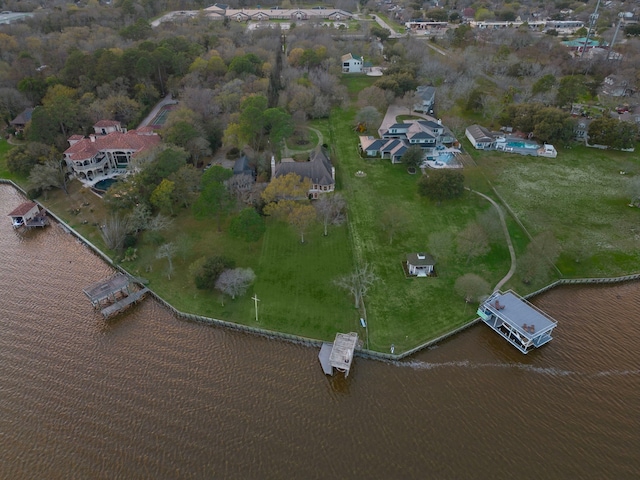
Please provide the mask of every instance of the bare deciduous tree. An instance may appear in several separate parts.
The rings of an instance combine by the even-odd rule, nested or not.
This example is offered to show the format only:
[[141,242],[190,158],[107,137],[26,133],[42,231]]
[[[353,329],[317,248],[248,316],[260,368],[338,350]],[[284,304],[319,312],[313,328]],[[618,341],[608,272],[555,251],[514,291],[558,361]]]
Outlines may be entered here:
[[472,273],[468,273],[458,278],[455,283],[454,287],[457,293],[464,298],[466,303],[479,302],[490,292],[490,286],[484,279],[477,275]]
[[223,271],[215,282],[215,288],[221,292],[230,296],[234,299],[236,296],[243,295],[251,284],[255,281],[256,276],[254,272],[251,268],[237,268]]
[[484,229],[476,222],[470,224],[457,235],[457,242],[458,252],[467,257],[466,263],[468,264],[471,258],[483,255],[489,252],[490,248],[486,233]]
[[156,258],[159,259],[166,258],[168,262],[167,271],[167,276],[169,280],[173,272],[173,259],[178,249],[175,244],[171,243],[165,243],[159,247],[156,253]]
[[324,236],[328,236],[328,226],[332,224],[335,225],[339,225],[343,223],[345,219],[345,214],[346,202],[340,193],[334,193],[332,194],[325,194],[318,200],[314,204],[318,218],[323,223],[324,231]]
[[347,290],[354,296],[355,309],[359,307],[368,290],[375,282],[378,278],[369,264],[365,263],[364,265],[358,267],[351,273],[338,278],[333,282],[338,286]]
[[120,217],[118,214],[107,217],[104,225],[101,228],[101,235],[106,245],[109,249],[117,251],[121,249],[123,245],[125,237],[130,230],[128,226],[128,219]]
[[387,234],[389,241],[389,245],[392,245],[393,240],[396,235],[406,231],[409,225],[409,216],[405,210],[395,205],[392,205],[384,211],[381,217],[380,222],[381,229]]

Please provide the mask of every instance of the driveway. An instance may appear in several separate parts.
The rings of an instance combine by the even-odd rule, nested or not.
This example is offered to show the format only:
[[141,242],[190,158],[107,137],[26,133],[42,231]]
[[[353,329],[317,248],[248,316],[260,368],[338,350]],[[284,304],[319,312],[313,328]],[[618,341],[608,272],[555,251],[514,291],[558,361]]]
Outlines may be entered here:
[[175,104],[179,103],[173,99],[171,93],[168,93],[161,101],[157,103],[153,109],[138,126],[138,128],[144,127],[148,126],[151,121],[155,118],[161,109],[163,107],[167,105]]
[[431,116],[416,112],[410,111],[409,108],[395,104],[391,104],[388,108],[384,118],[379,128],[378,132],[380,137],[382,137],[382,133],[388,130],[391,125],[397,123],[396,118],[401,115],[407,115],[416,116],[424,119],[433,121],[437,121],[437,119]]

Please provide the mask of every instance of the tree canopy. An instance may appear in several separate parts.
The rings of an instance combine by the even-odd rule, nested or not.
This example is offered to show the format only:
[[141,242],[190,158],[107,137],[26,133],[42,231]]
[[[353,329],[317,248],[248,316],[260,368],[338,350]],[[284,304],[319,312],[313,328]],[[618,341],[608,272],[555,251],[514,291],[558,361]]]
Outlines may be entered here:
[[428,174],[422,176],[418,182],[418,190],[419,194],[439,203],[443,201],[460,197],[464,192],[464,175],[457,170],[443,169],[429,170]]

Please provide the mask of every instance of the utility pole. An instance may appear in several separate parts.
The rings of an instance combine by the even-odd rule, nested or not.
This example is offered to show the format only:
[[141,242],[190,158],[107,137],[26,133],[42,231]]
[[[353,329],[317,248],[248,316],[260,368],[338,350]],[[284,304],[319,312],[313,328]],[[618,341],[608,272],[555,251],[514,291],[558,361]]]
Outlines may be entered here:
[[617,24],[616,27],[612,41],[609,47],[609,50],[607,56],[607,60],[608,60],[612,59],[613,47],[615,43],[622,22],[624,18],[624,12],[620,12],[618,15],[619,19]]
[[598,11],[600,3],[600,0],[598,0],[594,13],[590,15],[589,20],[589,26],[585,40],[584,46],[580,56],[582,58],[588,46],[592,31],[594,30],[599,16]]
[[260,301],[257,296],[257,294],[253,294],[255,295],[251,298],[254,300],[255,307],[256,323],[259,323],[258,318],[258,302]]

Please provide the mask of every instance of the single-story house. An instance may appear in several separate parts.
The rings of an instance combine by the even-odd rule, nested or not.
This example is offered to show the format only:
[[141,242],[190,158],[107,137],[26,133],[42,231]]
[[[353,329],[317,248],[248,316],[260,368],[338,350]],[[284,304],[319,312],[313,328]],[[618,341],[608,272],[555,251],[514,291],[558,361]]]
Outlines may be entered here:
[[592,120],[585,117],[578,117],[573,130],[575,139],[578,140],[583,140],[587,138],[588,131],[589,125]]
[[420,277],[425,277],[433,274],[434,272],[435,261],[431,255],[424,253],[412,253],[407,255],[407,269],[410,275]]
[[355,55],[349,53],[341,56],[342,68],[342,73],[361,73],[363,68],[363,57]]
[[476,124],[466,127],[465,135],[476,149],[491,149],[495,144],[495,139],[491,132],[486,128]]
[[85,185],[92,186],[100,180],[116,177],[126,172],[131,160],[136,154],[159,144],[162,139],[150,128],[142,128],[138,130],[125,131],[120,127],[120,122],[110,121],[102,121],[94,124],[94,131],[98,132],[107,131],[107,134],[92,134],[87,138],[80,135],[73,135],[68,139],[70,146],[63,154],[69,171]]
[[335,191],[335,170],[325,149],[321,147],[318,147],[310,153],[309,160],[305,162],[297,162],[292,159],[284,159],[279,163],[276,164],[275,157],[272,156],[271,163],[271,177],[272,179],[292,173],[295,173],[301,177],[310,179],[312,184],[308,194],[310,198],[317,199],[320,194]]
[[18,132],[22,132],[27,124],[31,119],[34,108],[27,108],[18,115],[12,120],[10,121],[10,125]]
[[415,104],[413,110],[419,112],[432,113],[435,102],[435,95],[436,91],[435,87],[431,86],[418,86],[416,90],[417,95],[419,98],[419,103]]

